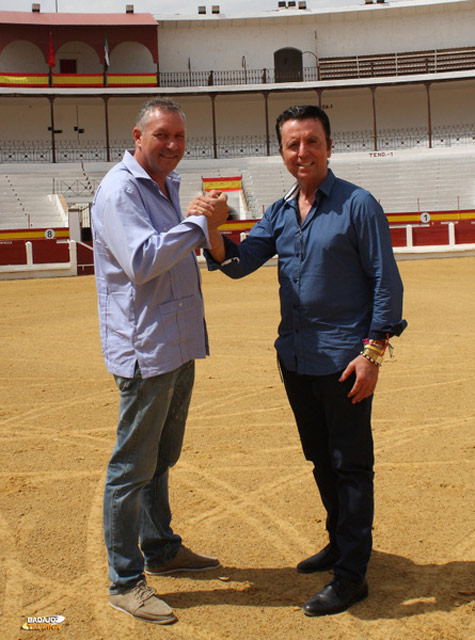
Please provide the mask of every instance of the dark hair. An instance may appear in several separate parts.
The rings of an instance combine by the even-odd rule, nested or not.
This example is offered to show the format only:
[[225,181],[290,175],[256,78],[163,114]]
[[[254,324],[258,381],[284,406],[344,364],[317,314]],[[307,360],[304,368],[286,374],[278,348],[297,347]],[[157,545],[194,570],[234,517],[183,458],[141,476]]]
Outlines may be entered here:
[[181,106],[170,98],[157,96],[150,99],[143,104],[137,116],[135,126],[140,129],[146,126],[150,113],[156,109],[163,110],[161,111],[179,112],[185,121],[185,115]]
[[285,122],[292,119],[301,120],[312,118],[321,121],[325,132],[327,143],[330,144],[331,136],[331,132],[330,121],[325,111],[318,106],[310,105],[295,105],[282,112],[278,117],[276,121],[276,132],[280,150],[282,146],[281,130],[284,123]]

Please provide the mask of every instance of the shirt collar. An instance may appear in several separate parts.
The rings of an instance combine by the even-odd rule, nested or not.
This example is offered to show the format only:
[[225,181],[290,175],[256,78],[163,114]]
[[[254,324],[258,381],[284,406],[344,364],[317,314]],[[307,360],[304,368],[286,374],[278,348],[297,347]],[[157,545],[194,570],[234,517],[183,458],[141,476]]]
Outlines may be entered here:
[[[151,176],[150,176],[136,160],[134,157],[134,149],[127,149],[124,153],[122,162],[134,177],[136,178],[152,180]],[[176,182],[180,182],[181,178],[179,174],[174,170],[167,176],[166,181],[170,180]]]
[[[328,169],[328,173],[326,178],[318,188],[317,191],[322,192],[325,196],[329,196],[333,186],[335,180],[335,176],[330,168]],[[285,195],[283,200],[287,203],[298,197],[300,190],[297,182],[295,182]]]

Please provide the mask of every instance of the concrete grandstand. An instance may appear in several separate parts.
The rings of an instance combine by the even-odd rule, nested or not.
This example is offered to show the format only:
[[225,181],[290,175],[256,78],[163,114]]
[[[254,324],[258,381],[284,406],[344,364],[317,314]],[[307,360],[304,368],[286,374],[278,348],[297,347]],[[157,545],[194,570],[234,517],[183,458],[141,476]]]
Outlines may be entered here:
[[[0,269],[25,261],[25,242],[33,242],[34,255],[62,252],[61,262],[65,264],[65,241],[88,242],[88,205],[102,176],[130,144],[134,117],[144,99],[155,94],[169,95],[181,103],[187,116],[188,135],[187,154],[180,166],[183,206],[202,188],[202,177],[241,176],[245,205],[238,217],[254,221],[272,201],[283,195],[291,181],[279,158],[273,127],[276,115],[293,103],[317,103],[328,111],[332,122],[334,147],[331,163],[335,173],[370,190],[381,202],[394,229],[394,247],[431,246],[425,229],[430,228],[434,244],[449,244],[468,251],[475,238],[475,51],[472,26],[475,18],[475,0],[427,0],[368,3],[356,0],[353,6],[315,10],[277,6],[274,11],[242,15],[59,14],[0,12],[0,258]],[[239,238],[239,228],[233,223],[232,231]]]

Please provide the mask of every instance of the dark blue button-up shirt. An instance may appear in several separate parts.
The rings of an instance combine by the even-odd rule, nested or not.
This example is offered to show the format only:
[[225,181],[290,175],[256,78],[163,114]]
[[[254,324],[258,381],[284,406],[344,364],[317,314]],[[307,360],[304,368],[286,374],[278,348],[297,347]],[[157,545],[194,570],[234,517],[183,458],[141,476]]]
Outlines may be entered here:
[[314,205],[302,224],[300,224],[297,200],[298,190],[296,184],[286,196],[271,205],[243,242],[237,245],[225,237],[226,259],[220,266],[207,255],[209,269],[220,269],[233,279],[252,273],[277,253],[280,290],[281,320],[275,346],[286,369],[309,375],[326,375],[343,370],[362,349],[364,338],[380,338],[400,333],[403,327],[402,314],[402,284],[394,257],[387,220],[382,208],[369,192],[337,177],[329,170],[327,177],[317,190]]

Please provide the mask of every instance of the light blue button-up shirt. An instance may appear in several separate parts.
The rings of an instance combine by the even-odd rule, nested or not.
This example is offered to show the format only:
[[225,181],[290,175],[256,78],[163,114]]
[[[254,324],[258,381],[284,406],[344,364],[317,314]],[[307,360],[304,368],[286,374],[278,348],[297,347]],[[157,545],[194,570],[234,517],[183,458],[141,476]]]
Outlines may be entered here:
[[401,320],[403,288],[393,253],[387,219],[379,203],[364,189],[338,178],[330,171],[316,193],[316,199],[304,222],[300,225],[297,198],[297,184],[282,198],[269,207],[262,218],[252,229],[247,239],[237,246],[225,237],[226,259],[220,266],[207,255],[209,269],[219,268],[230,277],[238,278],[250,274],[277,253],[280,290],[281,320],[275,346],[286,369],[308,375],[328,375],[342,370],[361,352],[364,338],[383,338],[401,333],[406,323]]
[[118,376],[132,378],[137,361],[144,378],[166,373],[193,359],[205,357],[209,353],[201,288],[200,274],[194,250],[209,247],[207,223],[205,216],[191,216],[183,220],[178,196],[180,176],[174,171],[166,179],[170,200],[162,193],[157,184],[135,160],[132,152],[126,151],[122,161],[110,170],[97,190],[92,209],[92,220],[100,331],[103,353],[108,371]]

